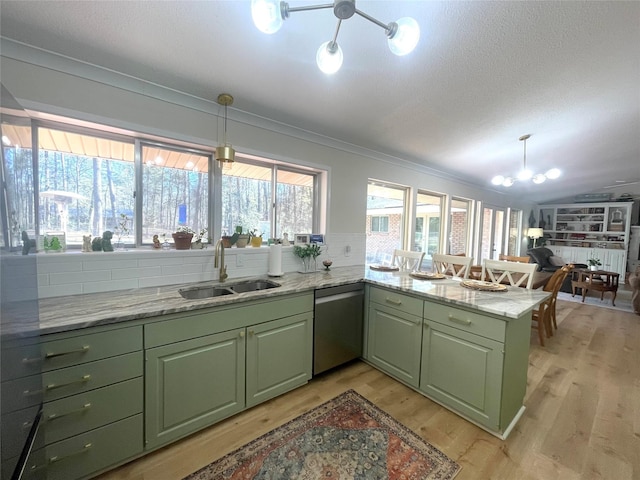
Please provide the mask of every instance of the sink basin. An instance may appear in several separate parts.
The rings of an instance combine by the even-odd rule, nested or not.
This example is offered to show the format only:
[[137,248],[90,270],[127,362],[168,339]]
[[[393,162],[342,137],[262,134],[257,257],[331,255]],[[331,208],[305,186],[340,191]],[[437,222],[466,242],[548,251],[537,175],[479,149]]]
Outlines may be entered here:
[[251,280],[237,283],[229,285],[228,287],[235,292],[240,293],[250,292],[267,289],[275,288],[280,287],[280,284],[273,282],[269,280]]
[[201,299],[234,294],[234,292],[228,288],[224,287],[210,286],[204,287],[198,287],[192,288],[180,289],[179,292],[182,297],[186,299]]

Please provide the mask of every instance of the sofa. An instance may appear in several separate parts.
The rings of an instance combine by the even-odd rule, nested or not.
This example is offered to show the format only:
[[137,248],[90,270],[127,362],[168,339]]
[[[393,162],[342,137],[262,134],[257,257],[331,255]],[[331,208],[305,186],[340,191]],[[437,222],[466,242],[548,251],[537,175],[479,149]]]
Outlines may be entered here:
[[[549,272],[554,272],[568,263],[563,259],[555,255],[553,251],[546,247],[535,247],[526,252],[530,258],[530,262],[538,264],[538,271]],[[570,273],[565,279],[560,289],[561,292],[572,293],[571,282],[572,277]],[[588,268],[588,265],[584,264],[575,263],[573,268]]]

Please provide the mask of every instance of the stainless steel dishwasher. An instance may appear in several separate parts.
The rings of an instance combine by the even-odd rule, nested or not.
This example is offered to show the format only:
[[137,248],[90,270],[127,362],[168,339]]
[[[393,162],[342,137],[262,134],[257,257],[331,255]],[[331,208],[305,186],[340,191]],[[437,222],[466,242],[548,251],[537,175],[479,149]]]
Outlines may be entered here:
[[363,320],[364,286],[361,282],[356,284],[344,285],[319,289],[315,289],[314,334],[314,349],[313,376],[356,358],[362,356],[363,334]]

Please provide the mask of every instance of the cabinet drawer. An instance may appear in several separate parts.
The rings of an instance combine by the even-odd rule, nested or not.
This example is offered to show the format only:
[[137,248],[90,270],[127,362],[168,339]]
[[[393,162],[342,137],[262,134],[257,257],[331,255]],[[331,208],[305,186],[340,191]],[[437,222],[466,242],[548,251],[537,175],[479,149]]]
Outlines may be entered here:
[[45,335],[42,346],[43,358],[42,370],[47,371],[97,360],[142,350],[142,326],[132,327],[90,334],[81,334],[72,337],[49,341]]
[[74,480],[108,468],[142,452],[143,442],[143,426],[142,413],[91,431],[50,445],[34,453],[34,461],[26,469],[33,472],[31,476],[27,475],[27,479],[42,478],[42,472],[45,468],[47,480]]
[[403,312],[420,317],[423,317],[423,307],[424,301],[420,299],[390,290],[374,287],[370,287],[369,296],[370,301],[383,305],[394,308]]
[[424,311],[424,318],[471,333],[475,334],[501,342],[505,342],[506,322],[485,314],[481,314],[450,306],[426,301]]
[[84,392],[116,383],[132,378],[143,376],[143,357],[141,351],[128,354],[57,370],[43,373],[42,378],[45,401],[49,401]]
[[42,427],[45,437],[45,443],[50,444],[61,440],[114,422],[142,412],[143,408],[143,381],[141,376],[130,380],[51,402],[47,402],[43,408],[43,422]]
[[276,300],[272,299],[230,307],[222,307],[203,313],[191,315],[185,314],[161,322],[146,324],[144,330],[145,348],[151,348],[190,339],[219,333],[256,324],[256,320],[263,322],[313,311],[314,305],[313,293],[288,296]]

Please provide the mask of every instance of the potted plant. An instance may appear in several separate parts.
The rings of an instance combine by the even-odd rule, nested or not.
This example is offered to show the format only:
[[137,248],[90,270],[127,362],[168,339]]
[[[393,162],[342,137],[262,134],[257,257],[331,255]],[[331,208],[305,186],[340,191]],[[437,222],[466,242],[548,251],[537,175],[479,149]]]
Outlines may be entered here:
[[250,236],[250,243],[252,247],[261,247],[262,245],[262,233],[258,233],[257,230],[258,229],[254,229],[249,232]]
[[295,245],[293,250],[294,254],[301,259],[303,264],[303,269],[299,272],[304,273],[309,273],[317,271],[317,265],[316,261],[317,257],[321,254],[321,247],[316,244],[306,244],[304,245]]
[[172,235],[175,245],[176,250],[187,250],[191,248],[191,242],[193,237],[195,233],[190,227],[184,226],[180,226]]
[[243,232],[243,226],[236,226],[234,235],[232,235],[231,241],[232,245],[234,242],[238,248],[244,248],[249,243],[250,237],[250,232]]
[[195,233],[192,239],[191,249],[202,249],[203,247],[203,243],[202,241],[206,234],[208,230],[207,228],[202,228],[199,232]]
[[602,265],[600,260],[597,258],[589,258],[587,261],[590,270],[594,271],[598,270],[601,265]]

